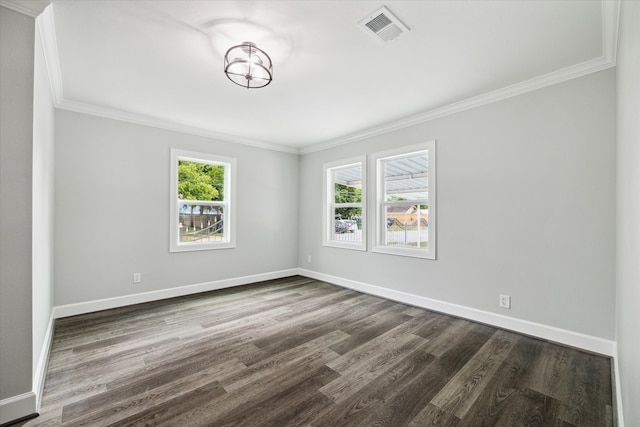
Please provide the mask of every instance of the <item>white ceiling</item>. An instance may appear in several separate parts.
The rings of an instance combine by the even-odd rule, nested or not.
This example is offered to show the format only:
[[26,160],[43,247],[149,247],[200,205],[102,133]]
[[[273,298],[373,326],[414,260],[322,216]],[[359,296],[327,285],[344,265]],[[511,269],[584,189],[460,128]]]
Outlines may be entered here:
[[[40,23],[58,107],[290,151],[307,151],[373,134],[520,93],[614,65],[618,1],[569,0],[431,1],[63,1],[53,0],[53,13],[45,12]],[[248,90],[233,84],[223,73],[223,55],[227,48],[242,41],[252,41],[269,54],[274,62],[274,81],[265,88]],[[412,30],[389,43],[378,42],[357,25],[360,21],[384,5]]]

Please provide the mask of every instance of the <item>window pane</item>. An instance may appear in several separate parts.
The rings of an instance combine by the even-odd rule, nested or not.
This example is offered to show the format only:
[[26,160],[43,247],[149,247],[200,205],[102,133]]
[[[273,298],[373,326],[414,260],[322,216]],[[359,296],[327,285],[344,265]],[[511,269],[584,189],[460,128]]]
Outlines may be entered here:
[[358,203],[362,202],[362,166],[360,164],[334,170],[333,183],[334,181],[334,203]]
[[336,208],[334,211],[334,228],[332,232],[332,236],[333,240],[357,243],[362,243],[362,208]]
[[436,259],[436,140],[388,150],[371,156],[376,165],[375,173],[376,179],[376,203],[377,211],[375,228],[376,236],[375,244],[370,248],[373,252],[428,259]]
[[224,206],[218,206],[203,204],[199,204],[182,200],[179,204],[179,237],[178,241],[181,243],[207,243],[221,241],[225,241],[224,224]]
[[226,241],[225,224],[223,220],[224,207],[225,171],[225,165],[179,159],[178,164],[178,240],[178,244],[203,244]]
[[225,166],[219,165],[181,160],[178,163],[178,195],[179,199],[188,200],[198,200],[205,201],[224,200],[224,186]]
[[421,200],[428,200],[428,153],[425,151],[409,156],[396,159],[392,159],[384,161],[384,201]]
[[364,157],[346,159],[323,165],[324,174],[323,195],[323,245],[362,251],[367,250],[366,243],[367,239],[366,230],[366,163]]
[[392,204],[387,206],[385,210],[386,222],[386,228],[384,240],[385,245],[400,247],[428,248],[428,207],[425,205],[418,206],[394,205]]

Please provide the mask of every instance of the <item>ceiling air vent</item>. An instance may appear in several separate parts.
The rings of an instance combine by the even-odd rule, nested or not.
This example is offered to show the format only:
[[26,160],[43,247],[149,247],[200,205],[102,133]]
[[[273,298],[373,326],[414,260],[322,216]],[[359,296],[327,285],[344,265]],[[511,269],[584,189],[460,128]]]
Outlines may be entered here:
[[396,39],[401,34],[409,31],[409,28],[405,25],[385,7],[382,7],[360,22],[360,25],[365,31],[379,40],[387,42]]

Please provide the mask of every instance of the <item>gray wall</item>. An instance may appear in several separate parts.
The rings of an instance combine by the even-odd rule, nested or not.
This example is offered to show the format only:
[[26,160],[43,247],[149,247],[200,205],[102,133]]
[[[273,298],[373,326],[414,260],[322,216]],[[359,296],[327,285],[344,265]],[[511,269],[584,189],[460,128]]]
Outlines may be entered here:
[[34,375],[37,368],[42,351],[53,305],[54,284],[53,280],[54,240],[54,128],[55,112],[49,80],[38,29],[36,29],[34,84],[33,150],[33,255],[32,259],[33,265],[33,362]]
[[[291,154],[217,141],[211,139],[66,111],[58,110],[56,114],[55,145],[55,305],[69,304],[289,269],[297,266],[298,155]],[[175,253],[169,253],[169,180],[170,151],[172,147],[233,157],[237,158],[237,248],[231,249]],[[134,272],[142,272],[142,283],[134,286],[131,279]]]
[[[314,271],[556,327],[612,340],[614,336],[615,296],[615,71],[611,69],[540,90],[383,135],[303,156],[301,162],[299,265]],[[437,173],[438,197],[437,260],[424,260],[326,247],[322,246],[321,201],[322,163],[433,139],[437,140]],[[503,312],[498,308],[498,294],[512,295],[512,310]],[[307,255],[312,255],[312,264],[307,263]]]
[[618,63],[618,151],[617,256],[617,333],[619,376],[624,412],[625,426],[640,426],[640,411],[637,406],[640,401],[640,342],[639,338],[640,322],[640,128],[640,28],[640,3],[632,1],[622,3],[622,8]]
[[31,233],[32,218],[31,214],[32,200],[32,137],[34,65],[34,19],[0,6],[0,231],[0,343],[0,400],[31,391],[32,385],[32,282],[32,246]]
[[[31,391],[33,370],[42,347],[51,304],[61,305],[292,268],[296,266],[496,313],[498,293],[513,295],[511,316],[609,339],[616,333],[626,425],[640,424],[634,404],[640,397],[640,346],[638,342],[640,287],[640,233],[636,219],[640,216],[640,124],[640,90],[638,86],[640,38],[640,3],[623,1],[618,76],[617,218],[615,211],[615,72],[610,70],[385,135],[301,157],[162,130],[63,111],[57,111],[54,154],[54,116],[39,46],[34,53],[34,19],[0,7],[0,377],[0,400]],[[431,139],[438,139],[438,261],[429,261],[321,247],[321,163]],[[169,147],[216,153],[238,158],[238,248],[229,250],[169,254],[168,249]],[[143,283],[134,286],[130,279],[133,271],[143,273]],[[139,222],[124,220],[134,215]]]

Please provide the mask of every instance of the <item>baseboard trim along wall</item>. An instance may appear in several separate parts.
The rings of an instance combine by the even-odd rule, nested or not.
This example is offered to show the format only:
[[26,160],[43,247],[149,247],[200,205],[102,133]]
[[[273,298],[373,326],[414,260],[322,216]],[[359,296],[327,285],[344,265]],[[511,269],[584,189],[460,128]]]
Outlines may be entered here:
[[452,315],[506,329],[612,357],[615,353],[615,342],[600,338],[551,326],[541,324],[472,308],[378,286],[300,268],[291,269],[189,285],[86,302],[58,306],[54,307],[52,317],[56,319],[108,309],[188,295],[296,275],[301,275],[365,293],[416,306]]
[[284,270],[215,281],[117,297],[53,307],[36,369],[33,374],[32,391],[5,399],[0,401],[0,426],[38,413],[40,408],[49,357],[53,338],[55,319],[147,302],[188,295],[215,290],[292,276],[298,274],[297,269]]
[[612,358],[613,383],[614,415],[614,425],[618,427],[624,427],[624,417],[622,396],[621,392],[620,383],[621,385],[618,358],[618,347],[616,342],[614,350],[614,354]]
[[52,309],[46,331],[36,369],[34,372],[33,383],[32,389],[36,396],[36,412],[40,411],[41,402],[43,393],[49,356],[53,340],[53,336],[55,320],[53,316],[53,309]]
[[214,281],[159,290],[116,297],[58,306],[54,307],[53,314],[54,319],[66,317],[136,304],[154,301],[222,289],[237,286],[263,281],[270,280],[292,276],[298,274],[298,269],[291,269],[271,272]]
[[584,334],[537,323],[463,306],[365,283],[300,268],[297,274],[365,293],[423,308],[432,310],[478,322],[528,335],[596,353],[612,357],[614,356],[615,342]]
[[615,395],[618,417],[618,426],[624,427],[621,408],[622,402],[619,387],[619,372],[617,364],[617,347],[615,342],[550,326],[497,314],[369,284],[300,268],[284,270],[202,283],[105,299],[53,307],[33,381],[33,391],[9,398],[0,401],[0,425],[38,413],[54,331],[55,319],[130,305],[205,292],[297,275],[303,276],[322,281],[346,288],[419,307],[436,311],[506,329],[612,357],[615,380]]
[[43,342],[36,369],[33,373],[33,378],[32,391],[30,392],[8,398],[0,401],[0,426],[14,422],[17,420],[35,416],[39,413],[46,374],[46,370],[52,342],[54,325],[53,310],[52,310]]
[[0,401],[0,425],[3,425],[36,414],[36,395],[32,392],[29,392],[11,397]]

